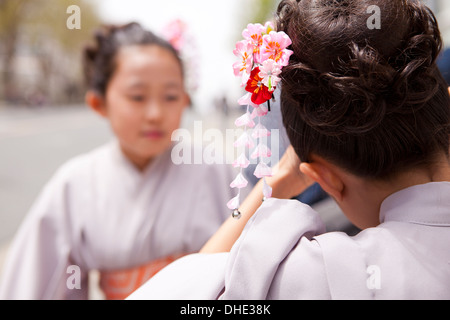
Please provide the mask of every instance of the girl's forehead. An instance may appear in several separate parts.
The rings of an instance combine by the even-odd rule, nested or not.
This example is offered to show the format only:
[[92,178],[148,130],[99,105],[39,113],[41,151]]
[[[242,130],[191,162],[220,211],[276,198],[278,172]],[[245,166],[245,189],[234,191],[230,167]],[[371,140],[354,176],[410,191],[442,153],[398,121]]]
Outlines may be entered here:
[[155,81],[161,83],[167,83],[167,85],[174,86],[178,85],[183,82],[182,72],[180,63],[174,55],[170,51],[155,45],[146,45],[144,46],[130,46],[122,48],[117,55],[115,75],[127,80],[128,83],[136,85],[145,81]]
[[160,78],[156,81],[149,81],[138,76],[134,77],[129,77],[128,79],[124,79],[124,83],[123,81],[124,86],[128,89],[145,89],[149,87],[150,86],[157,86],[166,89],[183,89],[183,85],[182,81],[173,81],[173,80],[169,78],[163,79]]
[[129,46],[121,48],[117,55],[116,60],[117,67],[122,69],[127,68],[132,69],[149,68],[160,69],[179,70],[181,73],[181,65],[178,59],[169,51],[156,45],[138,45],[136,46]]

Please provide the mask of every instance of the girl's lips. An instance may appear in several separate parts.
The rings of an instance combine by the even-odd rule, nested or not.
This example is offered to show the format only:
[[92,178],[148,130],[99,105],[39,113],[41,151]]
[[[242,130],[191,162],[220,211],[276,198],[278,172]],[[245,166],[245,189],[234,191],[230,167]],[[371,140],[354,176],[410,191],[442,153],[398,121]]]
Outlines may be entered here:
[[149,130],[147,131],[143,131],[142,134],[144,137],[152,139],[159,139],[163,137],[164,136],[164,132],[163,131],[153,130]]

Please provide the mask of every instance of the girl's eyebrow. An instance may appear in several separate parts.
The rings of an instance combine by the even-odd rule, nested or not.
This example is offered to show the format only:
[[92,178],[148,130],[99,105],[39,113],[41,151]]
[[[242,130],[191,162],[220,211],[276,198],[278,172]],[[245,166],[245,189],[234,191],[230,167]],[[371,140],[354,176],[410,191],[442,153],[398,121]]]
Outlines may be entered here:
[[130,82],[127,86],[129,89],[138,88],[142,88],[147,86],[143,83],[144,82],[137,80],[139,81],[134,81]]
[[165,87],[171,89],[169,88],[174,88],[178,89],[182,87],[182,84],[177,82],[169,82],[165,84]]
[[[130,81],[130,83],[126,85],[128,89],[134,89],[147,88],[148,86],[145,82],[138,80],[134,80],[136,81]],[[184,86],[180,83],[173,81],[168,81],[170,82],[163,83],[162,86],[167,89],[178,89],[183,87]]]

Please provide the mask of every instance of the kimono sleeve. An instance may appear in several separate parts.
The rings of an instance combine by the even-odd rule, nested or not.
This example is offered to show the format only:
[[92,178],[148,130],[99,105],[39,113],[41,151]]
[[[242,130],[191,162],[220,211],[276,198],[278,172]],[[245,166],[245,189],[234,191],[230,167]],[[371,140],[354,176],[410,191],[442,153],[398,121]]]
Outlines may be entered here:
[[270,289],[280,270],[280,266],[292,253],[302,239],[312,240],[314,236],[324,233],[325,228],[317,212],[296,200],[283,200],[272,198],[266,200],[249,221],[245,227],[240,237],[231,249],[225,273],[225,290],[219,299],[230,300],[243,300],[247,299],[258,300],[267,299],[269,295],[274,299],[278,299],[277,295],[271,294]]
[[197,184],[195,179],[186,183],[186,192],[192,197],[191,206],[187,208],[189,216],[189,220],[185,232],[184,239],[186,246],[188,252],[197,252],[231,214],[231,210],[227,206],[227,202],[234,196],[232,188],[228,187],[233,178],[231,169],[229,165],[212,164],[212,165],[197,166],[197,177],[195,177],[199,183]]
[[70,264],[69,260],[71,248],[70,241],[69,203],[67,193],[68,185],[64,176],[60,170],[47,184],[31,208],[11,243],[3,271],[2,280],[0,284],[0,299],[65,299],[72,293],[79,294],[76,289],[72,292],[68,291],[66,282],[68,278],[67,268]]
[[127,298],[127,300],[210,300],[216,299],[222,291],[224,286],[224,276],[226,261],[229,253],[203,254],[196,253],[186,256],[175,261],[163,269],[147,282]]

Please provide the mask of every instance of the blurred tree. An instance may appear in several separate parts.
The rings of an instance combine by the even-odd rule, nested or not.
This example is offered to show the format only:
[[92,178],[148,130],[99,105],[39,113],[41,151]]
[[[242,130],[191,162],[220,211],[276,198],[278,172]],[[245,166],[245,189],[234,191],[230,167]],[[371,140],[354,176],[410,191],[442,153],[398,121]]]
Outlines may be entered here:
[[[54,102],[64,102],[66,96],[70,94],[70,88],[80,87],[81,77],[80,54],[82,45],[91,37],[93,29],[101,23],[96,10],[92,3],[86,0],[0,0],[0,42],[5,45],[0,45],[1,63],[3,67],[2,85],[4,89],[3,98],[11,100],[13,94],[20,86],[17,82],[23,82],[18,77],[17,66],[12,62],[20,55],[27,55],[36,60],[39,67],[38,88],[32,88],[28,91],[37,90]],[[69,29],[66,23],[71,14],[67,12],[67,8],[72,5],[76,5],[80,8],[81,16],[81,29]]]
[[248,10],[249,14],[249,22],[255,23],[259,23],[263,24],[267,21],[273,19],[274,13],[279,2],[279,0],[248,0],[248,5],[250,10]]
[[[56,1],[52,0],[24,0],[31,2],[29,8],[26,24],[29,26],[28,31],[29,35],[35,40],[39,40],[43,35],[57,41],[64,49],[69,50],[79,49],[80,44],[90,38],[93,28],[97,27],[100,21],[95,8],[92,3],[86,0],[60,0]],[[72,5],[76,5],[80,7],[81,15],[81,29],[68,29],[66,22],[70,15],[66,12],[68,7]]]
[[246,28],[249,23],[259,23],[264,24],[265,22],[273,19],[276,8],[280,0],[246,0],[241,4],[239,6],[239,11],[241,23],[241,27],[240,27],[235,30],[239,30],[236,36],[236,41],[242,38],[241,34],[242,30]]
[[3,71],[1,77],[1,87],[0,94],[4,97],[11,94],[12,89],[11,85],[14,81],[14,74],[12,68],[12,62],[16,52],[16,44],[22,15],[21,14],[25,3],[29,0],[18,0],[14,1],[8,0],[0,0],[0,45],[0,52],[2,56],[1,64],[3,67]]

